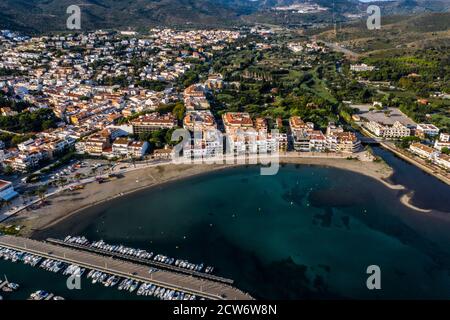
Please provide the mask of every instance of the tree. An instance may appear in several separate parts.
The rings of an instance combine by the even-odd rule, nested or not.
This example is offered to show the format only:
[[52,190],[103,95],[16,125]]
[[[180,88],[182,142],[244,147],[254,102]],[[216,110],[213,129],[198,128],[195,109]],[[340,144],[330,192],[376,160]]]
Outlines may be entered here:
[[43,202],[45,198],[46,193],[48,189],[47,186],[43,185],[39,187],[36,192],[38,196],[39,197],[41,202]]
[[405,149],[409,147],[412,143],[416,142],[420,142],[422,140],[418,137],[414,136],[409,136],[407,137],[403,137],[399,143],[400,147]]
[[441,150],[442,153],[448,155],[450,155],[450,148],[446,147],[443,147]]
[[13,174],[14,170],[10,165],[7,165],[4,169],[4,173],[7,175],[9,175]]
[[182,121],[184,117],[185,109],[185,107],[183,103],[181,102],[177,102],[174,107],[172,113],[173,111],[174,116],[180,121]]

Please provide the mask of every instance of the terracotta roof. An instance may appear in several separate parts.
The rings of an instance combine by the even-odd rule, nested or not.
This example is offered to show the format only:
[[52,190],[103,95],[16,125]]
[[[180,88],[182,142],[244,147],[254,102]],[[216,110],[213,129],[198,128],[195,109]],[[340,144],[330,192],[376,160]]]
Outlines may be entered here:
[[225,125],[230,125],[249,126],[253,126],[253,122],[249,114],[248,113],[228,112],[223,115],[223,120],[224,118]]
[[13,184],[11,182],[4,180],[0,180],[0,188],[4,188],[3,187]]

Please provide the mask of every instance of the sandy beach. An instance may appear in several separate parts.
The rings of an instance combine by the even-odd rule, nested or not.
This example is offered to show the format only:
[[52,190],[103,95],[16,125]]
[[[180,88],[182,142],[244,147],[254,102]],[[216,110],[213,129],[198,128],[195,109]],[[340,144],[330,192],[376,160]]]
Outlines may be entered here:
[[[21,232],[21,236],[31,236],[34,232],[43,230],[62,221],[70,216],[90,207],[136,191],[184,178],[233,167],[237,165],[214,165],[198,164],[194,165],[180,164],[168,164],[145,168],[128,172],[122,177],[103,184],[93,183],[87,184],[84,190],[66,191],[46,199],[48,204],[36,210],[25,210],[6,221],[6,224],[12,224],[25,226]],[[334,158],[315,158],[283,157],[280,163],[307,165],[314,165],[337,168],[351,171],[368,176],[379,181],[391,189],[401,190],[405,187],[388,184],[386,180],[392,175],[393,171],[386,163]]]
[[404,194],[400,199],[401,203],[410,208],[417,211],[425,213],[429,213],[433,211],[429,209],[424,209],[417,207],[412,204],[411,203],[412,195],[413,197],[412,193],[408,193],[410,194]]

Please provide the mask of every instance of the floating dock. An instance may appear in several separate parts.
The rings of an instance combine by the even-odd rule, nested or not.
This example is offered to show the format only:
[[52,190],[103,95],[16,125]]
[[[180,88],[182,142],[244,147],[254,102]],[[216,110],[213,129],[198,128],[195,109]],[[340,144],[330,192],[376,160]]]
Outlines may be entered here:
[[47,242],[58,245],[84,250],[99,254],[117,258],[142,264],[157,268],[198,277],[208,279],[214,281],[221,282],[232,285],[234,281],[233,280],[206,273],[191,270],[160,262],[157,261],[139,258],[123,254],[92,247],[86,245],[82,245],[74,243],[69,243],[57,239],[49,238],[45,240]]
[[89,251],[61,246],[46,242],[43,242],[25,238],[2,235],[0,237],[0,246],[11,249],[25,252],[46,258],[78,265],[85,268],[92,269],[141,282],[151,283],[168,289],[180,291],[198,296],[204,298],[214,300],[252,300],[251,296],[236,288],[222,282],[213,281],[209,279],[201,278],[166,270],[158,270],[149,274],[149,266],[129,261],[101,255]]

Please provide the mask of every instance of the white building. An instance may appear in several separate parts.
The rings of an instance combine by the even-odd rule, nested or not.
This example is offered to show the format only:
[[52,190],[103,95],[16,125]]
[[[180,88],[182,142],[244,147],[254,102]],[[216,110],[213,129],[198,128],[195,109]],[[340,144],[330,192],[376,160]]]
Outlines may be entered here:
[[148,147],[148,141],[133,141],[129,139],[125,138],[117,138],[112,145],[112,155],[120,157],[134,157],[139,158],[144,156],[147,151]]
[[416,134],[417,136],[424,137],[428,136],[433,137],[439,135],[439,128],[432,124],[418,124],[416,130]]
[[359,72],[372,71],[376,68],[374,66],[370,66],[366,64],[362,63],[363,64],[358,64],[352,65],[350,66],[350,70],[352,71]]
[[146,141],[132,141],[128,147],[128,155],[130,156],[139,158],[144,156],[146,154],[148,147],[148,142]]
[[409,147],[410,151],[422,158],[432,160],[438,155],[438,152],[432,148],[420,143],[414,143]]
[[436,164],[448,170],[450,170],[450,156],[445,154],[441,154],[437,156],[436,155],[435,162]]
[[127,156],[128,154],[128,147],[130,143],[130,140],[126,138],[117,138],[112,145],[112,152],[114,156],[123,157]]
[[376,135],[376,136],[388,139],[397,139],[410,136],[411,131],[408,127],[397,121],[392,125],[387,125],[379,123],[374,121],[369,121],[371,122],[365,123],[365,127],[370,131]]
[[450,134],[446,133],[441,133],[438,140],[436,140],[434,147],[436,149],[440,151],[442,151],[443,148],[450,148]]

